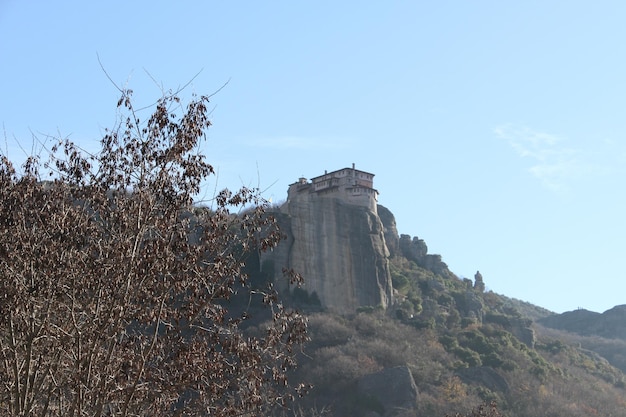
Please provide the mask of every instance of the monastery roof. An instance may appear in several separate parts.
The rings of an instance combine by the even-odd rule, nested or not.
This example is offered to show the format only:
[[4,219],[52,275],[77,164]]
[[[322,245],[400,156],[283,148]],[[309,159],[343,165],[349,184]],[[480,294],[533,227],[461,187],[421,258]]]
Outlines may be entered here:
[[315,177],[312,177],[311,180],[313,180],[327,176],[346,170],[352,170],[356,172],[367,174],[372,176],[372,178],[375,174],[360,170],[355,168],[350,167],[347,167],[340,169],[325,173],[326,174],[319,175]]

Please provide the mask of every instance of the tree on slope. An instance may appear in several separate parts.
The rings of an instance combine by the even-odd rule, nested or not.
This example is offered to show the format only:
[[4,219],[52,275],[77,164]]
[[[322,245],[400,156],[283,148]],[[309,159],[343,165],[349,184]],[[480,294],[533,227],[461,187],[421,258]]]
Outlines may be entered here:
[[480,405],[472,410],[471,413],[463,415],[459,413],[455,413],[454,416],[449,415],[446,417],[502,417],[502,414],[498,411],[496,402],[492,402],[488,404],[486,403]]
[[273,220],[265,214],[266,203],[256,190],[222,191],[215,197],[211,210],[194,210],[192,205],[203,181],[214,172],[198,149],[209,125],[207,96],[195,97],[185,106],[175,94],[163,95],[145,121],[133,105],[131,90],[121,90],[118,126],[105,132],[98,154],[87,154],[67,139],[58,142],[50,151],[50,160],[43,165],[37,156],[29,157],[19,173],[5,155],[0,162],[0,415],[78,416],[209,415],[214,416],[267,415],[272,407],[284,405],[301,387],[288,387],[286,373],[294,364],[295,347],[306,340],[306,320],[296,312],[285,311],[273,291],[250,291],[250,297],[260,297],[272,314],[256,338],[241,331],[247,316],[229,311],[228,299],[248,288],[242,257],[247,251],[272,249],[281,237]]

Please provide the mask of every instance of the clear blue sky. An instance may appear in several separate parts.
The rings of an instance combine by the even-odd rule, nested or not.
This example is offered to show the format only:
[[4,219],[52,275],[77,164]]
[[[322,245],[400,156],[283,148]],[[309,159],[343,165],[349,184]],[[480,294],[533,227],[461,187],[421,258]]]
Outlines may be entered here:
[[600,312],[626,302],[626,201],[625,197],[626,165],[626,2],[622,1],[356,1],[148,1],[32,1],[0,0],[0,120],[3,130],[1,148],[13,160],[24,159],[20,146],[30,151],[33,137],[68,136],[88,149],[95,148],[104,128],[114,125],[118,93],[102,71],[97,55],[115,83],[134,89],[138,104],[151,104],[165,90],[183,85],[201,71],[182,95],[211,93],[228,83],[212,100],[214,106],[206,153],[219,172],[218,187],[261,186],[274,202],[286,198],[287,185],[301,176],[311,177],[355,163],[360,169],[374,173],[380,203],[394,212],[400,232],[425,239],[431,253],[439,253],[457,275],[471,277],[480,269],[488,289],[560,312],[581,307]]

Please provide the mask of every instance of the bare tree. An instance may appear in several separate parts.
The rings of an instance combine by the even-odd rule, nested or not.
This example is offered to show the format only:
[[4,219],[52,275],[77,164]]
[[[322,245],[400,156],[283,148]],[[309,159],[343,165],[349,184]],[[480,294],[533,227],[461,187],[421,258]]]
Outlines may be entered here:
[[[256,190],[243,188],[235,192],[224,190],[216,196],[211,210],[193,210],[193,199],[213,169],[197,150],[210,123],[207,110],[208,96],[195,97],[184,107],[176,94],[166,95],[155,104],[154,112],[143,122],[132,103],[130,90],[123,90],[118,105],[121,123],[104,134],[98,154],[88,154],[66,139],[50,149],[51,160],[44,164],[35,156],[28,159],[19,173],[4,155],[0,163],[0,414],[20,416],[94,416],[207,415],[216,416],[267,415],[272,407],[285,405],[303,387],[288,387],[286,372],[294,366],[295,347],[306,341],[306,320],[296,312],[284,310],[274,291],[249,291],[248,279],[243,270],[243,255],[249,251],[272,249],[281,236],[273,219],[264,212],[267,205]],[[235,314],[228,303],[234,293],[248,290],[251,297],[259,296],[272,313],[256,338],[242,331],[248,315]]]

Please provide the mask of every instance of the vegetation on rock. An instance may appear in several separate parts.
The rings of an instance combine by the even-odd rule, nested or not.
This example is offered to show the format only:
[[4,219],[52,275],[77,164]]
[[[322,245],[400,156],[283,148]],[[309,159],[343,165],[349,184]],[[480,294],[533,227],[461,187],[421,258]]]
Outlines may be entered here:
[[[299,380],[310,382],[313,386],[310,395],[300,400],[303,409],[323,408],[329,416],[375,415],[384,416],[462,416],[461,410],[472,410],[468,416],[493,416],[522,417],[612,415],[623,415],[624,374],[599,355],[578,345],[578,340],[542,326],[531,319],[553,314],[543,309],[487,291],[468,279],[460,279],[448,272],[440,276],[441,263],[435,266],[435,271],[425,268],[397,253],[390,261],[390,268],[396,291],[394,306],[387,311],[375,308],[362,308],[351,315],[338,315],[313,309],[309,317],[311,341],[307,346],[296,375]],[[414,407],[406,409],[384,408],[385,400],[360,390],[358,382],[366,376],[379,374],[382,370],[406,365],[412,374],[419,395]],[[491,404],[498,403],[497,411]]]

